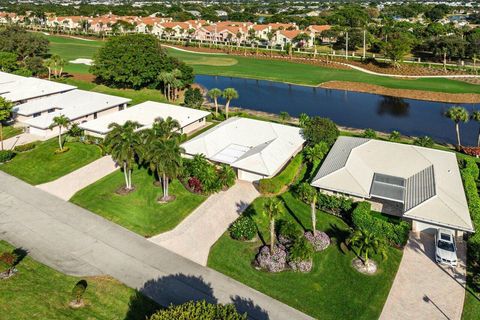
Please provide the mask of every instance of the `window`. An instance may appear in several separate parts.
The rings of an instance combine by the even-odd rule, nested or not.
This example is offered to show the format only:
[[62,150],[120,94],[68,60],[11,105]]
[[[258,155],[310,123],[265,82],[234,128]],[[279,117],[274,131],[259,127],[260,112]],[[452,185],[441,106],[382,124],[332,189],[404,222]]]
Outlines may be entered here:
[[96,119],[97,119],[98,116],[96,111],[93,115],[95,120]]
[[53,109],[49,109],[48,112],[49,113],[51,113],[55,111],[55,108],[51,108]]
[[204,118],[200,119],[199,118],[198,122],[201,123],[204,121]]
[[119,107],[119,111],[120,111],[124,110],[125,106],[124,105],[120,105]]
[[41,113],[34,113],[33,116],[35,118],[41,116]]

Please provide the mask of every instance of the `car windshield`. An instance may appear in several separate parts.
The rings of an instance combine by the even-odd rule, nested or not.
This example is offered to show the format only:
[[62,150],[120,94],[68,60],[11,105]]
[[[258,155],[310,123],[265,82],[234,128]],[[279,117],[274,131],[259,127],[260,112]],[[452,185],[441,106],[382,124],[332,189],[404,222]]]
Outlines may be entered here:
[[454,247],[453,243],[447,242],[440,240],[438,242],[438,246],[439,248],[447,251],[454,252]]

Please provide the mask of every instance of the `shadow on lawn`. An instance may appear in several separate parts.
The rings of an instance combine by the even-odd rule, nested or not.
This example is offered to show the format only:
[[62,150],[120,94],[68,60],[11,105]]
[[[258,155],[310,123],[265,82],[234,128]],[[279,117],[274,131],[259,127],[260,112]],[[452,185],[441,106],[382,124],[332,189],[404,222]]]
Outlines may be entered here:
[[[150,317],[156,310],[167,307],[171,305],[179,305],[191,301],[206,301],[213,304],[220,303],[215,296],[210,283],[205,282],[203,278],[179,273],[177,274],[150,280],[146,282],[143,286],[130,300],[128,312],[124,320],[129,320],[144,319]],[[237,296],[230,296],[230,301],[240,313],[247,313],[249,318],[260,320],[268,320],[269,317],[266,311],[254,303],[252,299]],[[157,304],[153,301],[159,302]]]

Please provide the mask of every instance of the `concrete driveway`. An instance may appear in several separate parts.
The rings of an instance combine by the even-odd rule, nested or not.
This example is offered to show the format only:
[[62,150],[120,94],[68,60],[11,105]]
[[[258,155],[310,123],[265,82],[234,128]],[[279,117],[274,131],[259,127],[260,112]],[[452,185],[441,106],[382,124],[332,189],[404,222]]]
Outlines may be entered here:
[[457,240],[459,264],[455,269],[438,265],[434,260],[434,236],[426,233],[411,233],[398,271],[380,318],[385,320],[410,319],[426,320],[439,319],[460,320],[462,313],[465,294],[464,290],[466,270],[465,261],[466,253],[465,242]]
[[8,150],[12,149],[16,146],[17,146],[29,143],[35,141],[39,141],[44,140],[44,138],[39,136],[34,135],[27,133],[23,133],[18,135],[17,135],[8,139],[4,140],[3,145],[4,143],[4,149]]
[[0,238],[28,250],[30,255],[37,260],[64,273],[75,275],[110,275],[131,287],[137,289],[163,306],[182,303],[191,300],[204,300],[221,303],[232,303],[242,312],[248,312],[252,319],[276,319],[283,320],[312,318],[290,307],[220,273],[197,264],[155,244],[140,236],[92,213],[32,186],[0,171]]
[[39,188],[64,200],[68,200],[77,192],[113,172],[119,168],[112,159],[111,156],[105,156],[56,180],[36,186]]
[[227,229],[230,224],[246,209],[253,200],[260,195],[251,182],[237,181],[235,185],[225,192],[220,192],[211,196],[174,229],[168,232],[150,238],[151,241],[206,267],[210,248]]

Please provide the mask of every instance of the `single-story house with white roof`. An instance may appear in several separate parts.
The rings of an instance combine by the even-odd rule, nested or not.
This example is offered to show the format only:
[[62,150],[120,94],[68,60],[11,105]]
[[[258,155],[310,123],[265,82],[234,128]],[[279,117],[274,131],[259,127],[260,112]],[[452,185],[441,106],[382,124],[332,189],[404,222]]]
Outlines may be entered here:
[[68,92],[54,95],[34,100],[15,106],[13,110],[17,121],[27,126],[27,131],[32,134],[47,138],[57,134],[57,128],[49,129],[55,117],[62,115],[66,116],[71,122],[79,124],[111,114],[122,110],[126,108],[131,99],[94,92],[79,90],[73,90]]
[[187,134],[200,128],[206,125],[206,117],[211,113],[206,111],[157,102],[148,101],[128,108],[120,112],[114,113],[98,119],[86,122],[81,124],[80,128],[84,129],[86,135],[89,135],[103,138],[111,130],[108,128],[111,123],[115,123],[122,125],[129,120],[140,123],[141,127],[139,130],[149,128],[157,118],[165,119],[169,117],[178,121],[180,128],[180,132]]
[[345,195],[358,200],[364,199],[373,203],[373,208],[388,214],[393,214],[412,222],[413,231],[433,231],[441,227],[463,232],[474,232],[462,181],[455,153],[411,145],[362,138],[348,137],[339,137],[327,156],[311,184],[316,187],[328,193]]
[[69,85],[42,79],[31,77],[24,77],[2,72],[0,72],[0,96],[16,104],[27,102],[31,100],[65,92],[76,89],[76,87]]
[[204,154],[210,161],[228,164],[236,170],[239,180],[254,181],[275,176],[303,147],[305,141],[301,134],[301,129],[296,127],[269,122],[244,118],[235,117],[227,120],[194,138],[182,144],[187,156],[193,156],[197,154]]

